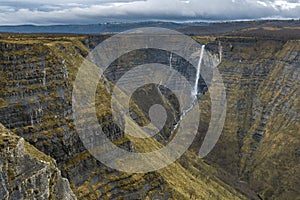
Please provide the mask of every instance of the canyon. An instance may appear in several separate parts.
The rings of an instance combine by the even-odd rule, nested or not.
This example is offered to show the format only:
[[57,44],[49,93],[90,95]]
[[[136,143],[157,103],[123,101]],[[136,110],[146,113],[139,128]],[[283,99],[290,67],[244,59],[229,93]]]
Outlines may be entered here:
[[[76,131],[73,119],[72,100],[72,87],[81,63],[93,48],[112,35],[14,34],[0,33],[0,122],[7,128],[1,127],[1,150],[0,154],[1,198],[12,199],[18,198],[69,199],[229,199],[297,199],[300,195],[299,191],[300,137],[300,97],[300,68],[300,32],[295,26],[274,29],[273,25],[269,27],[243,28],[237,31],[220,33],[213,35],[198,34],[195,27],[184,31],[191,32],[194,40],[202,44],[220,63],[218,67],[225,85],[227,98],[227,109],[225,125],[219,141],[207,158],[199,159],[198,153],[210,122],[211,106],[208,87],[194,67],[185,60],[177,55],[162,50],[148,49],[137,50],[122,56],[113,62],[105,74],[108,80],[101,80],[98,85],[96,101],[97,117],[106,136],[119,147],[129,151],[148,151],[168,143],[172,136],[172,131],[181,117],[177,101],[169,90],[158,85],[148,85],[137,90],[132,100],[131,116],[138,125],[146,125],[149,121],[148,110],[149,106],[158,103],[166,107],[168,117],[165,125],[154,141],[144,142],[127,137],[111,116],[110,101],[110,91],[118,79],[127,71],[140,64],[157,62],[170,66],[186,77],[196,88],[200,110],[200,124],[196,138],[190,148],[179,160],[167,167],[154,172],[139,174],[130,174],[111,169],[95,159],[85,148]],[[24,161],[29,157],[38,169],[33,169],[32,164]],[[156,100],[148,100],[147,95],[157,96]],[[286,30],[294,33],[284,38]],[[44,183],[40,185],[29,183],[29,179],[34,183],[39,181]],[[26,170],[18,165],[25,162]],[[271,33],[269,38],[262,29]]]

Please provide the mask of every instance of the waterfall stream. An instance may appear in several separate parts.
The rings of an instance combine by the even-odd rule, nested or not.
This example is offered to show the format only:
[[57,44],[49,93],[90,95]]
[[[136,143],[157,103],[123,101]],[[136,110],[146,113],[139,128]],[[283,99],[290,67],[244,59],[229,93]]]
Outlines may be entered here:
[[195,98],[193,99],[197,99],[198,91],[198,85],[200,77],[201,71],[201,66],[203,58],[203,54],[205,49],[205,45],[202,45],[201,51],[200,53],[200,57],[197,68],[196,77],[195,83],[194,85],[194,89],[192,93],[192,96]]
[[[186,108],[184,108],[181,114],[179,119],[172,129],[171,134],[176,130],[180,123],[189,111],[192,110],[198,101],[199,96],[198,92],[198,86],[201,75],[201,67],[205,49],[205,45],[202,45],[201,49],[198,63],[197,67],[196,76],[195,82],[191,93],[191,96],[193,100],[191,104]],[[172,61],[173,55],[171,52],[169,59],[169,64],[171,70],[172,67]],[[158,83],[157,89],[161,97],[164,98],[164,96],[159,88],[162,83],[160,83],[159,85]],[[172,109],[172,106],[171,107]]]
[[172,67],[172,61],[173,55],[171,51],[169,59],[169,64],[171,70]]
[[33,115],[31,112],[30,116],[31,126],[34,126]]
[[200,56],[197,68],[196,77],[195,83],[194,86],[192,93],[193,101],[190,106],[186,109],[184,109],[180,115],[180,118],[173,128],[171,132],[172,135],[174,131],[175,131],[182,120],[189,111],[193,109],[198,100],[198,85],[201,73],[201,66],[203,58],[204,51],[205,49],[205,45],[202,45],[201,51],[200,52]]
[[62,63],[63,64],[62,71],[64,78],[68,78],[68,74],[67,67],[65,63],[65,60],[63,60]]
[[[171,71],[172,68],[172,64],[173,54],[171,51],[169,59],[169,65]],[[162,85],[162,80],[159,85],[158,83],[157,89],[161,97],[164,98],[164,96],[161,91],[160,88],[161,83]]]
[[47,85],[46,84],[46,70],[44,68],[43,73],[43,86]]

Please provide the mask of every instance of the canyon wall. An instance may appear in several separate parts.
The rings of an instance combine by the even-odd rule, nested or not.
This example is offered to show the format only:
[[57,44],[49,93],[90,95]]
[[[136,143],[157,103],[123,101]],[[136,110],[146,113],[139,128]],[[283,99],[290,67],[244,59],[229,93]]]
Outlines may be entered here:
[[[75,130],[72,115],[72,106],[71,101],[72,85],[83,58],[89,53],[89,48],[106,37],[100,36],[56,36],[46,35],[42,36],[34,35],[4,35],[0,37],[1,52],[0,56],[1,76],[0,83],[1,87],[0,96],[0,121],[14,133],[22,137],[41,151],[55,159],[63,177],[69,180],[71,188],[78,199],[142,199],[146,198],[165,199],[212,198],[245,199],[244,195],[215,176],[214,169],[195,156],[192,152],[188,152],[181,160],[166,168],[158,171],[142,174],[127,174],[107,167],[95,159],[85,148]],[[99,95],[96,100],[96,108],[99,120],[103,125],[103,131],[115,144],[129,151],[134,151],[135,145],[125,137],[123,131],[116,125],[111,117],[110,108],[110,96],[109,89],[103,80],[98,87]],[[135,146],[142,149],[149,148],[141,143]],[[166,60],[169,64],[169,54],[166,54]],[[165,133],[161,133],[164,139],[168,138]],[[193,77],[192,73],[185,73]],[[139,114],[138,107],[135,112]],[[178,60],[178,64],[184,61]]]
[[[22,137],[41,151],[55,159],[63,177],[67,178],[77,198],[82,199],[116,199],[120,197],[127,199],[137,199],[152,198],[161,199],[216,198],[235,199],[252,198],[295,199],[300,195],[298,189],[299,182],[300,144],[299,126],[300,98],[299,56],[300,44],[299,40],[291,40],[280,38],[263,38],[252,36],[193,37],[206,46],[206,48],[222,61],[218,67],[223,78],[226,89],[228,107],[225,125],[219,141],[211,153],[203,160],[196,157],[209,124],[211,104],[206,85],[201,78],[198,86],[200,94],[199,103],[201,110],[200,126],[197,137],[191,148],[180,160],[165,169],[145,174],[129,174],[110,169],[93,158],[83,145],[74,128],[71,99],[72,83],[75,79],[79,67],[84,57],[100,42],[109,36],[53,36],[7,35],[3,34],[0,38],[0,122],[16,134]],[[164,51],[156,51],[151,49],[132,52],[117,59],[105,73],[111,83],[101,80],[96,101],[98,118],[103,125],[103,131],[115,144],[129,151],[149,148],[144,144],[129,140],[115,123],[111,116],[110,105],[110,86],[123,74],[130,69],[145,62],[159,61],[176,69],[192,83],[195,83],[196,69],[183,59]],[[171,93],[167,89],[159,88],[169,102],[166,109],[169,113],[167,124],[156,138],[160,143],[166,144],[172,136],[169,132],[179,119],[178,106]],[[134,100],[145,104],[164,103],[160,96],[155,103],[143,97],[145,93],[158,95],[157,85],[144,87],[137,92]],[[137,103],[132,110],[132,117],[138,124],[148,123],[147,110]],[[8,194],[7,182],[2,182],[2,194]],[[40,193],[25,193],[23,188],[18,194],[27,195],[40,195]],[[40,165],[46,169],[47,174],[51,173],[47,167]]]
[[19,137],[12,133],[2,125],[0,123],[0,143],[1,147],[0,156],[0,178],[1,182],[0,187],[0,199],[61,199],[68,200],[77,199],[70,187],[69,181],[61,176],[61,172],[57,167],[55,162],[51,157],[47,156],[28,143],[24,141],[24,139]]
[[[299,40],[292,40],[262,39],[254,37],[224,37],[220,39],[223,50],[223,57],[222,62],[219,66],[227,91],[228,108],[225,125],[220,139],[212,152],[205,159],[210,163],[228,171],[240,180],[239,184],[248,183],[262,198],[293,199],[299,196],[298,188],[300,177],[299,169],[300,121],[299,111],[300,107],[299,101],[300,97],[299,87],[300,83],[299,72],[300,61],[299,52],[300,44]],[[203,111],[202,126],[205,132],[208,125],[210,114],[209,95],[205,95],[201,100]],[[210,42],[211,49],[216,49],[216,42]],[[202,143],[198,143],[197,147]]]

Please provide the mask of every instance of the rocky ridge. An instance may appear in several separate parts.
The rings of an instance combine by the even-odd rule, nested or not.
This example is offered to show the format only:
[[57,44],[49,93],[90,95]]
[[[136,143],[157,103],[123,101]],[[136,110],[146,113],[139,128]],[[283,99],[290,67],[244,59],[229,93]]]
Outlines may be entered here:
[[[222,48],[222,61],[219,67],[227,90],[228,104],[227,118],[221,138],[215,148],[204,160],[208,165],[195,156],[207,129],[210,117],[210,103],[209,94],[205,94],[199,101],[201,108],[201,118],[198,138],[192,146],[192,152],[188,151],[180,160],[170,167],[153,173],[141,174],[126,174],[108,168],[97,161],[86,151],[75,132],[71,114],[70,93],[71,85],[83,58],[93,47],[108,36],[39,36],[34,39],[29,35],[15,35],[11,38],[1,35],[1,62],[0,121],[19,135],[23,137],[39,149],[55,158],[64,177],[68,178],[77,197],[81,199],[116,199],[120,197],[125,199],[166,198],[182,199],[195,198],[245,198],[231,187],[235,187],[251,199],[259,198],[294,199],[298,197],[299,173],[299,48],[299,40],[263,38],[252,36],[238,36],[236,32],[234,36],[193,37],[205,45],[208,50],[219,55]],[[135,148],[141,150],[148,150],[159,144],[154,142],[151,146],[142,145],[137,141],[130,141],[114,123],[110,118],[109,103],[109,87],[103,82],[99,86],[100,94],[97,101],[98,119],[106,122],[104,127],[105,133],[113,139],[116,144],[128,150]],[[106,72],[109,77],[117,78],[129,68],[141,63],[132,63],[133,55],[129,54],[115,61],[111,69]],[[195,71],[183,60],[172,55],[171,64],[192,82]],[[154,59],[163,60],[163,64],[170,65],[170,57],[169,52],[151,53],[145,58],[142,52],[136,52],[142,61]],[[170,137],[167,133],[169,126],[165,128],[158,141],[163,142]],[[143,120],[144,116],[135,109],[135,121]],[[205,85],[200,81],[199,88],[204,89]],[[145,88],[150,92],[153,87]],[[176,114],[169,123],[176,119]]]
[[[187,169],[180,162],[159,171],[143,174],[129,174],[116,171],[105,166],[92,157],[85,149],[75,131],[72,121],[71,96],[72,83],[83,58],[90,51],[85,47],[93,44],[89,37],[43,36],[33,38],[29,35],[8,37],[4,35],[1,39],[1,86],[1,117],[0,121],[16,133],[24,138],[40,150],[55,158],[63,176],[69,180],[72,189],[78,199],[142,199],[146,198],[173,199],[206,198],[245,199],[243,195],[213,175],[213,169],[191,153],[186,156],[183,163],[199,160]],[[99,84],[99,94],[97,111],[100,122],[104,121],[103,130],[116,144],[128,150],[132,149],[132,144],[112,121],[109,112],[109,92],[105,84]],[[141,149],[148,149],[152,146],[136,146]],[[202,189],[198,189],[200,184]]]
[[72,200],[77,199],[70,187],[69,181],[61,176],[61,172],[57,167],[55,162],[52,158],[47,156],[28,143],[22,138],[19,137],[12,133],[2,125],[0,123],[0,143],[1,147],[0,156],[0,199],[53,199]]
[[[292,199],[299,196],[298,188],[299,182],[299,157],[297,153],[300,143],[299,132],[300,128],[299,115],[300,82],[299,75],[299,51],[300,45],[299,40],[291,40],[263,39],[251,37],[227,37],[220,38],[223,49],[223,58],[219,68],[226,86],[228,104],[227,117],[221,138],[216,146],[206,159],[210,163],[228,171],[240,180],[240,184],[247,183],[258,193],[261,198]],[[205,130],[208,125],[210,109],[209,96],[205,95],[201,100],[203,111],[203,117],[201,121]],[[216,42],[209,42],[212,49],[216,49]]]

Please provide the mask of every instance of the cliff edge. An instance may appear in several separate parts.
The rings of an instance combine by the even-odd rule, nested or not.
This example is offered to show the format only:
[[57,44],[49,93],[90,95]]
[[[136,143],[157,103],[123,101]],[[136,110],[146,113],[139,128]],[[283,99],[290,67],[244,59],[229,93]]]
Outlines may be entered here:
[[28,143],[22,138],[12,133],[1,124],[0,125],[0,199],[55,199],[66,200],[77,199],[70,187],[68,179],[62,178],[60,170],[55,165],[55,160],[44,154]]

